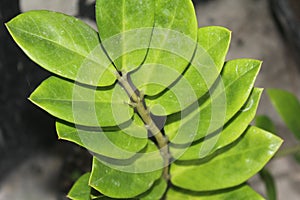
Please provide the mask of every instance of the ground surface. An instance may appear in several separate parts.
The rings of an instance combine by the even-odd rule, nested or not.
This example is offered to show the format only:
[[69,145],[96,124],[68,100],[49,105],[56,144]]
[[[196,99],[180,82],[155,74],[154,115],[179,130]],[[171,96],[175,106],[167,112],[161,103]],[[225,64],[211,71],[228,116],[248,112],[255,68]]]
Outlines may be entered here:
[[[290,48],[285,43],[275,24],[270,11],[267,0],[211,0],[198,4],[196,8],[200,26],[213,25],[219,25],[224,26],[233,31],[232,44],[227,59],[231,59],[243,57],[248,57],[263,60],[264,62],[262,70],[258,78],[257,87],[272,88],[274,87],[286,89],[296,94],[300,99],[300,65],[296,63]],[[0,200],[40,200],[38,199],[49,200],[63,198],[62,196],[58,197],[52,190],[47,189],[50,183],[59,178],[62,162],[62,158],[54,154],[47,154],[44,152],[40,152],[28,159],[13,170],[11,174],[6,177],[0,188]],[[296,200],[300,199],[300,166],[296,164],[290,156],[272,161],[268,166],[273,174],[275,175],[278,192],[278,200]],[[78,13],[77,0],[54,0],[50,1],[44,0],[21,0],[21,7],[24,11],[32,9],[49,9],[63,12],[68,14],[75,15]],[[259,110],[259,114],[265,114],[269,116],[276,122],[279,133],[285,140],[284,148],[295,143],[295,139],[291,135],[284,127],[284,125],[271,106],[267,97],[264,95]],[[258,191],[263,192],[263,188],[257,177],[253,177],[251,183]]]

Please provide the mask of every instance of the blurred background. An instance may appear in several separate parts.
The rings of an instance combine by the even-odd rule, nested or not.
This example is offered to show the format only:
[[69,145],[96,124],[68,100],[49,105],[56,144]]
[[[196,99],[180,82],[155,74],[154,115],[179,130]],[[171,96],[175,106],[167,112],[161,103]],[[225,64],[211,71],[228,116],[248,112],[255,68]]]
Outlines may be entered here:
[[[55,200],[66,199],[65,195],[74,180],[82,173],[89,170],[90,156],[86,151],[68,142],[57,140],[53,118],[30,103],[27,99],[31,92],[37,87],[40,82],[51,74],[38,67],[25,56],[12,40],[3,24],[18,14],[29,10],[44,9],[57,11],[79,17],[94,27],[94,0],[0,0],[0,121],[0,200]],[[257,87],[270,88],[281,88],[294,93],[300,100],[300,0],[194,0],[199,26],[218,25],[226,27],[232,31],[232,41],[227,60],[244,57],[263,60],[264,63],[256,85]],[[279,200],[300,200],[300,166],[291,155],[272,160],[268,167],[275,178]],[[286,127],[272,106],[268,97],[264,94],[257,114],[268,115],[275,123],[278,134],[285,140],[283,149],[289,146],[300,144]],[[260,193],[265,194],[263,185],[257,176],[251,179],[251,185]]]

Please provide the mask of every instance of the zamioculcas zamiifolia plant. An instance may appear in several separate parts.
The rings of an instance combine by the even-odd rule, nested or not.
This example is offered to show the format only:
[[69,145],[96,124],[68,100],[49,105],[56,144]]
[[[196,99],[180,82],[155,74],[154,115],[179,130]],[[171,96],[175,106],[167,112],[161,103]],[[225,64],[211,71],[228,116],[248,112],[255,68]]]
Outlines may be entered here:
[[88,149],[93,156],[91,172],[84,174],[74,185],[68,195],[70,199],[78,200],[99,199],[164,199],[177,200],[186,198],[206,200],[213,199],[264,199],[248,186],[246,181],[263,168],[279,148],[282,142],[277,136],[256,127],[249,125],[255,115],[262,89],[254,88],[254,83],[262,62],[251,59],[238,59],[224,62],[230,43],[231,32],[225,28],[213,26],[198,29],[195,12],[191,0],[96,0],[96,17],[98,32],[76,18],[55,12],[47,11],[32,11],[19,15],[5,25],[16,42],[30,58],[43,68],[54,74],[46,80],[29,96],[32,102],[57,118],[56,127],[59,138],[73,142]]

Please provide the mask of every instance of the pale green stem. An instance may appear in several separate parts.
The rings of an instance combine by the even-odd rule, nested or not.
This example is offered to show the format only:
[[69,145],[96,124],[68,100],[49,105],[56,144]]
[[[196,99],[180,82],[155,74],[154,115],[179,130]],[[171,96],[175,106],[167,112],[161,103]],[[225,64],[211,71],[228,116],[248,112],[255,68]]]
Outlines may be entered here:
[[144,96],[141,94],[139,97],[137,94],[129,83],[127,79],[127,75],[126,74],[122,76],[119,75],[117,76],[118,80],[123,87],[131,98],[131,100],[130,104],[131,104],[135,106],[137,112],[143,121],[145,125],[145,126],[151,133],[155,138],[160,149],[160,152],[163,158],[164,162],[164,167],[163,174],[164,177],[168,182],[169,178],[169,164],[170,156],[168,148],[168,140],[162,133],[151,118],[149,110],[144,106]]

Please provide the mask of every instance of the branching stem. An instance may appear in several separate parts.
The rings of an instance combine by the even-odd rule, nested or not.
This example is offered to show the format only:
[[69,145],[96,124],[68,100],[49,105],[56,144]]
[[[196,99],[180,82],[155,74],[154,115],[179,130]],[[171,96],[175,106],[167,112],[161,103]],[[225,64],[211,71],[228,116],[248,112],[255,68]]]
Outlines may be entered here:
[[131,104],[134,104],[137,112],[143,121],[145,125],[145,126],[151,133],[155,138],[160,149],[160,152],[163,158],[164,162],[164,166],[163,175],[164,177],[168,182],[169,178],[169,164],[170,156],[168,146],[168,139],[163,135],[161,131],[154,122],[150,115],[150,113],[147,107],[145,107],[144,100],[144,94],[140,93],[139,96],[134,90],[128,81],[127,77],[127,73],[123,75],[119,75],[117,76],[118,80],[130,97],[131,101]]

